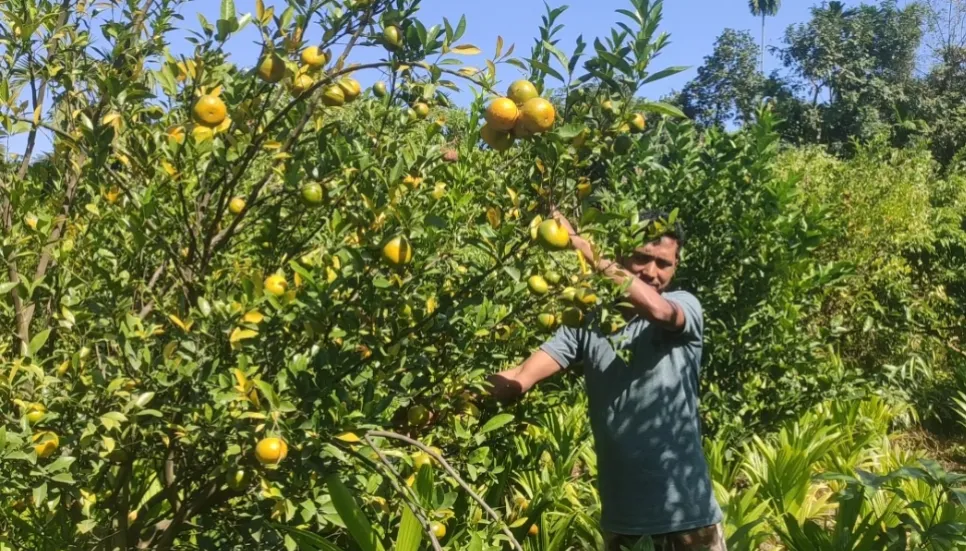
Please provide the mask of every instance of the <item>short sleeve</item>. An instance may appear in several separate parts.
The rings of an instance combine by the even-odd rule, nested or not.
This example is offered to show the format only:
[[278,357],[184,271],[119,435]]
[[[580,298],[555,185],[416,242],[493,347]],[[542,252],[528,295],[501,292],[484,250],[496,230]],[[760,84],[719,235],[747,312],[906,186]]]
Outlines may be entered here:
[[580,353],[580,341],[577,329],[565,326],[559,328],[553,336],[539,348],[552,357],[562,368],[566,368],[579,359]]
[[685,315],[685,325],[680,335],[688,337],[692,341],[702,341],[703,337],[703,328],[704,324],[703,315],[703,309],[698,299],[693,294],[682,291],[669,293],[665,297],[668,301],[673,303],[680,307]]

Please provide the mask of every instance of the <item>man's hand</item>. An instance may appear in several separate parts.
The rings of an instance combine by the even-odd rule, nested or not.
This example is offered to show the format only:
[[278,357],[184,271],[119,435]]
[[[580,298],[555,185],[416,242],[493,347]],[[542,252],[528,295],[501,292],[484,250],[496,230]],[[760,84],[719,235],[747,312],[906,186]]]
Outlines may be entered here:
[[523,393],[523,389],[522,385],[508,374],[505,372],[490,375],[487,379],[486,389],[488,394],[500,402],[505,404],[519,399]]

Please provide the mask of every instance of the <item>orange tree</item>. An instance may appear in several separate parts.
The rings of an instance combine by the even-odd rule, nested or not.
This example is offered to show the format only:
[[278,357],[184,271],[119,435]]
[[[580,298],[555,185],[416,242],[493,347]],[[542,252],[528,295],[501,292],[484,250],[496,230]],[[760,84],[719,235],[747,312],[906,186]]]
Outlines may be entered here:
[[[5,133],[26,136],[24,155],[5,157],[0,194],[4,270],[0,323],[13,330],[0,346],[2,547],[40,549],[230,548],[258,543],[263,548],[417,548],[423,539],[455,547],[535,537],[537,515],[517,518],[511,529],[491,505],[509,495],[500,458],[512,444],[513,414],[479,410],[466,391],[503,364],[516,361],[557,323],[583,323],[595,308],[604,321],[617,319],[596,305],[616,292],[579,265],[546,217],[554,204],[585,223],[612,252],[639,241],[638,198],[620,189],[646,126],[680,114],[669,105],[631,101],[641,87],[681,69],[650,72],[650,61],[667,43],[658,32],[662,4],[632,0],[610,36],[589,46],[581,38],[569,56],[557,47],[562,8],[549,9],[529,56],[516,58],[500,39],[482,68],[463,66],[459,57],[481,51],[460,41],[466,20],[426,26],[414,0],[289,1],[241,15],[225,0],[216,23],[205,21],[190,36],[191,54],[175,58],[167,48],[183,0],[128,0],[107,11],[101,3],[13,0],[0,7],[3,45],[0,116]],[[226,43],[244,27],[257,28],[264,50],[244,68],[227,61]],[[468,110],[452,109],[446,92],[469,86],[476,97]],[[382,48],[380,60],[352,63],[360,48]],[[381,72],[379,83],[364,92],[355,75]],[[442,456],[452,457],[456,469],[432,474]],[[38,153],[39,135],[52,136],[52,151]],[[573,468],[578,454],[573,449],[558,469]],[[513,65],[525,76],[498,80]],[[549,102],[552,81],[565,99]]]

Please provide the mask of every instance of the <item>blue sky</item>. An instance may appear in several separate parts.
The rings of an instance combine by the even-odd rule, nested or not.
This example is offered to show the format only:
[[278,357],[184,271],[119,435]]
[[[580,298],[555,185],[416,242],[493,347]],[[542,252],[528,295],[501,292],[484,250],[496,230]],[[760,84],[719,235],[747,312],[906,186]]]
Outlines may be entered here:
[[[725,28],[748,29],[758,40],[761,20],[749,14],[746,0],[665,0],[662,30],[670,33],[670,44],[652,66],[653,70],[679,65],[691,67],[688,71],[648,86],[642,92],[643,96],[654,99],[682,86],[694,76],[704,57],[711,53],[715,39]],[[463,58],[467,65],[482,66],[485,56],[493,54],[497,36],[502,36],[506,44],[516,44],[515,57],[528,55],[545,10],[544,3],[538,0],[423,0],[419,16],[427,27],[448,18],[454,25],[464,13],[468,21],[466,32],[461,42],[474,44],[483,50],[483,55]],[[620,16],[614,10],[631,6],[629,0],[571,0],[567,2],[551,2],[553,6],[565,4],[571,6],[559,20],[567,27],[560,33],[559,47],[569,55],[579,34],[591,45],[593,37],[606,35]],[[778,16],[767,20],[766,40],[768,45],[777,46],[786,26],[809,19],[809,7],[817,3],[810,0],[785,0]],[[258,32],[250,25],[230,39],[227,49],[231,60],[243,67],[252,66],[260,50]],[[198,12],[213,22],[218,18],[221,0],[196,0],[187,4],[181,11],[184,21],[178,24],[178,29],[199,29]],[[181,30],[170,36],[173,54],[190,54],[192,45],[183,40],[187,33]],[[508,64],[499,68],[500,89],[521,75],[519,70]],[[350,57],[357,62],[376,59],[383,53],[379,48],[370,51],[358,50]],[[11,137],[8,144],[10,152],[23,152],[26,135]],[[255,0],[235,0],[236,13],[254,12]],[[378,73],[356,75],[365,86],[381,78]],[[454,98],[457,103],[465,105],[473,96],[465,91]],[[777,59],[770,57],[766,61],[766,70],[770,71],[780,65]],[[41,151],[49,150],[49,139],[44,135],[38,144]],[[272,0],[265,0],[266,5],[281,4]],[[318,38],[308,33],[306,39]]]

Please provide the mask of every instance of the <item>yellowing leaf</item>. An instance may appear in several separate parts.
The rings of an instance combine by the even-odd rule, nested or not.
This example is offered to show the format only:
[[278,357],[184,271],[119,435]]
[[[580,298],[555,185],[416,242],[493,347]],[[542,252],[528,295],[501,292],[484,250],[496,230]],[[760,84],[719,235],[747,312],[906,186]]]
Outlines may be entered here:
[[477,55],[481,53],[481,50],[477,47],[470,44],[463,44],[452,47],[450,51],[455,54],[464,55]]
[[580,268],[582,274],[585,275],[589,274],[589,270],[587,262],[583,255],[580,251],[574,250],[577,257]]
[[350,443],[357,443],[362,440],[354,433],[350,432],[346,432],[336,436],[336,438],[342,441]]
[[512,204],[516,207],[520,207],[520,201],[517,192],[513,189],[507,186],[507,192],[511,200]]
[[250,323],[257,324],[263,322],[264,317],[261,313],[256,310],[253,310],[247,313],[246,313],[243,319],[246,323]]
[[480,70],[474,67],[465,67],[458,70],[457,72],[464,76],[472,76],[476,75]]
[[190,321],[185,322],[173,314],[169,314],[169,319],[177,326],[185,332],[189,332],[192,325],[193,325],[193,321],[189,320]]
[[256,14],[257,21],[262,21],[264,16],[265,10],[263,0],[256,0],[256,6],[255,10]]
[[252,338],[258,335],[257,331],[243,329],[236,327],[232,332],[229,339],[230,343],[233,344],[240,342],[240,341]]
[[174,178],[178,176],[178,172],[176,168],[166,160],[161,161],[161,166],[170,177]]
[[233,374],[238,384],[242,389],[246,388],[248,380],[245,374],[238,368],[233,369]]
[[493,229],[497,229],[501,225],[502,219],[502,211],[497,207],[491,207],[487,209],[487,219],[489,223]]
[[426,314],[432,314],[436,310],[438,306],[438,302],[435,296],[430,296],[432,297],[427,298],[425,304]]
[[280,142],[276,141],[269,141],[265,143],[264,143],[262,147],[267,150],[275,150],[280,149],[282,145]]
[[218,85],[208,93],[211,95],[215,97],[219,97],[223,90],[222,86]]

